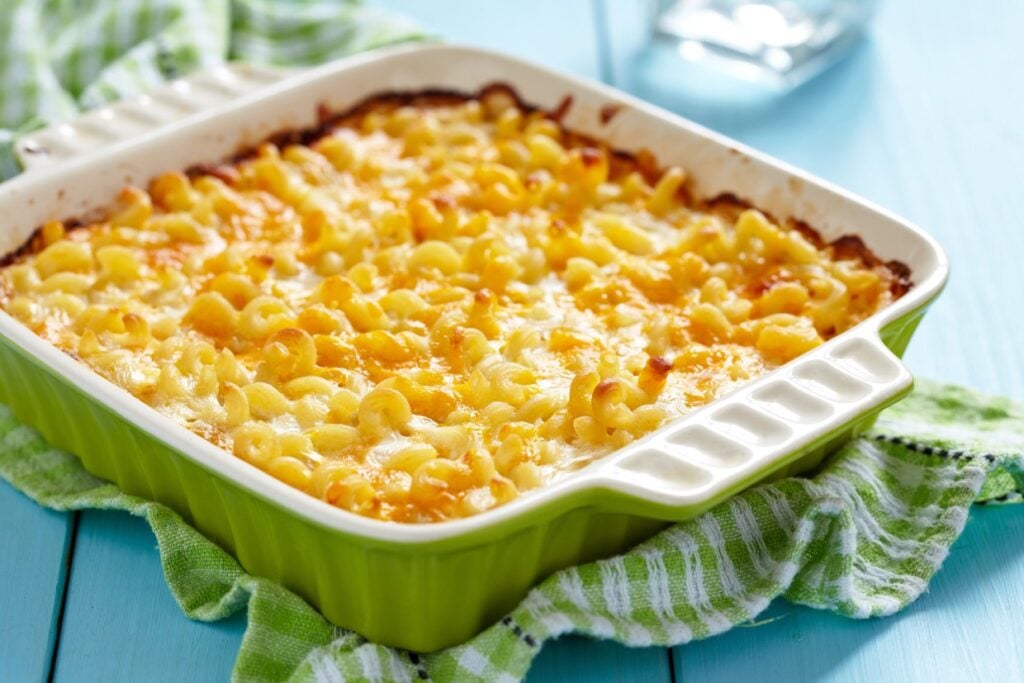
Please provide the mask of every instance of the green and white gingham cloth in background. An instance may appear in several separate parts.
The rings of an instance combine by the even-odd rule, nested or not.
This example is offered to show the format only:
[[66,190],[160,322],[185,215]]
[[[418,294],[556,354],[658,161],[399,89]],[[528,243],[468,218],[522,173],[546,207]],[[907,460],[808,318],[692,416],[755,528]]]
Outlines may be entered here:
[[0,0],[0,179],[12,176],[20,169],[11,147],[18,135],[71,116],[78,111],[134,95],[164,81],[229,60],[282,65],[316,64],[376,47],[426,37],[417,26],[401,17],[347,0]]
[[[558,572],[536,587],[517,609],[467,643],[429,656],[394,650],[333,627],[301,599],[276,584],[247,575],[232,558],[161,505],[130,496],[85,472],[76,457],[52,449],[0,405],[0,476],[44,506],[61,510],[118,509],[146,517],[156,535],[167,582],[187,617],[213,621],[247,608],[249,624],[234,669],[239,681],[327,681],[358,680],[513,681],[522,678],[544,643],[567,633],[580,633],[633,645],[673,645],[711,636],[754,618],[776,597],[854,617],[890,615],[919,597],[962,530],[973,502],[1017,502],[1024,487],[1024,410],[1008,402],[941,385],[923,384],[911,397],[885,412],[872,433],[845,446],[813,477],[788,479],[749,490],[697,519],[670,528],[622,556]],[[227,59],[280,64],[315,63],[379,45],[422,37],[414,26],[352,3],[309,0],[1,0],[0,9],[0,165],[3,175],[18,171],[9,145],[19,132],[140,91],[163,80]]]

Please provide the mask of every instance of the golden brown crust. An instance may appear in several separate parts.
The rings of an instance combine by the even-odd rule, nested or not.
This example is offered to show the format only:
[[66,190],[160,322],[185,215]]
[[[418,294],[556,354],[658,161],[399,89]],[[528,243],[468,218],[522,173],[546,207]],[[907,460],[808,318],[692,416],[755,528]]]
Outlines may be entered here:
[[[370,97],[343,111],[333,113],[322,103],[317,107],[318,125],[305,129],[281,131],[268,137],[265,141],[281,147],[291,144],[311,145],[335,129],[372,111],[389,110],[404,106],[430,107],[457,104],[474,98],[485,104],[492,99],[510,101],[526,113],[540,112],[559,125],[573,103],[572,95],[565,96],[554,110],[545,112],[538,107],[524,101],[512,85],[501,82],[495,82],[482,87],[476,94],[443,89],[386,92]],[[892,276],[892,292],[895,297],[903,296],[912,286],[911,268],[897,260],[883,262],[857,235],[847,234],[827,243],[821,237],[819,232],[803,220],[791,217],[782,222],[767,212],[761,211],[772,221],[798,231],[818,248],[829,248],[834,258],[858,261],[869,267],[884,267]],[[605,150],[610,155],[610,177],[620,177],[632,171],[638,172],[649,182],[655,182],[663,172],[654,154],[645,148],[633,152],[610,148],[607,144],[593,137],[563,128],[563,132],[572,143]],[[758,207],[732,193],[724,193],[711,198],[701,199],[694,198],[688,182],[679,189],[679,198],[688,206],[715,214],[732,222],[744,210]],[[233,164],[253,156],[259,145],[242,149],[225,162],[218,164],[198,164],[186,170],[188,177],[211,175],[230,185],[238,176]],[[0,268],[15,263],[27,254],[38,252],[44,245],[37,230],[27,242],[16,250],[0,257]],[[600,110],[599,119],[606,125],[622,109],[621,105],[607,105]],[[68,230],[78,227],[77,221],[65,221]]]
[[[485,102],[492,98],[503,98],[512,102],[525,112],[538,112],[539,108],[523,100],[516,89],[508,83],[494,82],[483,87],[476,94],[434,89],[412,92],[396,92],[384,93],[367,99],[347,110],[331,116],[320,110],[320,125],[307,131],[281,133],[270,140],[279,145],[295,142],[310,144],[337,127],[372,110],[405,106],[442,106],[476,98]],[[899,298],[912,287],[910,267],[899,261],[882,262],[857,235],[844,235],[829,243],[824,242],[817,230],[802,220],[791,218],[781,224],[797,230],[819,248],[830,246],[837,258],[858,260],[870,267],[883,266],[893,275],[892,293]],[[609,148],[607,144],[593,137],[563,128],[570,142],[607,150],[611,164],[610,177],[619,177],[636,170],[649,182],[656,182],[663,170],[652,152],[643,148],[634,152]],[[732,221],[744,210],[758,207],[730,193],[701,201],[694,198],[686,182],[679,190],[680,198],[691,207],[706,210]],[[553,111],[543,113],[560,125],[574,101],[568,94]],[[601,108],[599,115],[602,124],[608,124],[622,109],[622,105],[610,104]],[[238,156],[243,159],[254,152],[250,148]],[[776,219],[765,212],[772,221]]]
[[[906,293],[912,285],[910,267],[897,260],[885,262],[875,255],[859,236],[850,234],[842,235],[830,242],[826,242],[821,236],[819,232],[803,220],[791,218],[781,222],[769,212],[761,210],[770,221],[797,231],[818,249],[828,249],[831,257],[837,260],[855,260],[870,268],[882,267],[889,271],[892,276],[891,291],[896,298]],[[731,193],[724,193],[698,203],[698,208],[718,215],[730,221],[735,221],[742,212],[751,208],[758,209],[755,205]]]
[[[14,250],[4,255],[0,256],[0,269],[16,263],[26,256],[38,252],[45,246],[42,239],[42,227],[40,226],[35,230],[27,241]],[[70,221],[66,224],[68,228],[75,227],[74,222]]]

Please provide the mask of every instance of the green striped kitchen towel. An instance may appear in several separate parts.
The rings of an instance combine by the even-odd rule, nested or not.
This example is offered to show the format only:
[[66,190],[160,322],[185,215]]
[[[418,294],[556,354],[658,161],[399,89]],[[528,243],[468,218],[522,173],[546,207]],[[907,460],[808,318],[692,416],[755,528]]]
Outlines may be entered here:
[[955,387],[922,382],[910,397],[885,411],[872,431],[844,447],[813,477],[787,479],[748,490],[699,518],[671,527],[621,556],[557,572],[535,588],[515,610],[463,645],[425,655],[387,648],[330,625],[302,599],[272,582],[247,575],[232,558],[164,506],[124,494],[113,485],[88,475],[74,456],[54,450],[0,406],[0,476],[44,506],[60,510],[120,509],[146,518],[155,533],[167,582],[187,617],[215,621],[248,607],[248,626],[234,669],[237,681],[515,681],[523,677],[544,643],[572,632],[637,646],[678,644],[711,636],[754,618],[776,597],[858,618],[893,614],[920,596],[962,530],[973,502],[1018,502],[1024,489],[1024,408],[1003,399],[987,397]]

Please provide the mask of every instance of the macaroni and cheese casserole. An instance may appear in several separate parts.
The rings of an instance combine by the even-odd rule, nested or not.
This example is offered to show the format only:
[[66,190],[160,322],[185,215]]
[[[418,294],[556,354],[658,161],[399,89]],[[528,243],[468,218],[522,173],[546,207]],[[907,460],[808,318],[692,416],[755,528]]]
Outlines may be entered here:
[[159,176],[145,189],[127,188],[105,218],[74,226],[51,221],[0,270],[0,305],[8,314],[172,420],[288,484],[348,511],[395,522],[429,522],[468,516],[493,508],[626,445],[671,420],[792,359],[875,313],[905,291],[907,272],[898,264],[880,262],[854,237],[826,244],[804,225],[780,223],[730,197],[702,201],[690,196],[685,168],[659,169],[650,154],[625,155],[561,127],[558,115],[529,109],[506,87],[492,86],[473,97],[436,93],[381,96],[323,124],[317,131],[280,137],[227,164]]

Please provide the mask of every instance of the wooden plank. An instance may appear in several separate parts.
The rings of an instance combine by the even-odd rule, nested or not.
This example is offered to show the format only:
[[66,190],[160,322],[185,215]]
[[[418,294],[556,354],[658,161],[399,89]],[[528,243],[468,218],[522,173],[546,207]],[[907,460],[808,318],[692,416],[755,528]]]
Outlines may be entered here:
[[642,681],[646,683],[667,682],[671,680],[670,662],[667,648],[629,648],[610,641],[600,641],[579,637],[567,637],[546,645],[528,673],[526,683],[591,683],[601,681]]
[[183,616],[164,581],[154,538],[145,521],[119,512],[89,511],[81,514],[55,671],[55,680],[72,682],[145,680],[149,683],[191,681],[228,681],[245,626],[244,614],[211,624],[190,621]]
[[0,535],[0,681],[28,681],[43,680],[48,676],[63,597],[67,566],[66,559],[72,535],[72,515],[42,508],[4,482],[0,482],[0,516],[5,530]]
[[599,78],[598,49],[590,0],[562,0],[555,2],[522,1],[511,3],[477,2],[473,0],[433,0],[426,2],[415,0],[379,0],[374,3],[416,19],[426,30],[434,32],[445,41],[478,46],[506,52],[557,68],[593,78]]
[[739,628],[710,640],[675,649],[676,680],[697,680],[709,683],[754,680],[766,683],[798,681],[982,681],[1017,680],[1024,667],[1024,633],[1019,608],[1024,602],[1024,546],[1009,539],[1020,539],[1024,533],[1024,516],[1020,509],[1004,508],[975,509],[967,528],[929,590],[919,601],[894,617],[860,621],[778,602],[770,611],[779,620],[759,627]]

